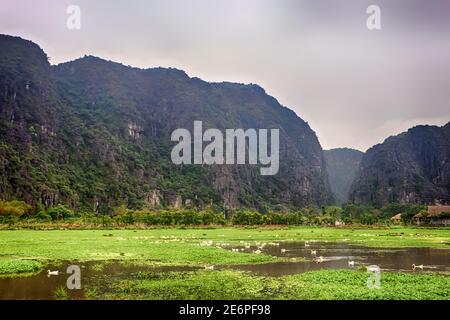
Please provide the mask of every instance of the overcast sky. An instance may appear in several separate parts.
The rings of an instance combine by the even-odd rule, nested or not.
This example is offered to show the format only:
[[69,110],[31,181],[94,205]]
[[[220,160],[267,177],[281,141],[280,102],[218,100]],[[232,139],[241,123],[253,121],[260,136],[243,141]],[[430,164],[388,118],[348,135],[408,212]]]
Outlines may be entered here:
[[[337,147],[352,147],[363,151],[391,135],[397,134],[416,124],[444,124],[450,120],[450,1],[446,0],[183,0],[95,0],[13,0],[0,0],[0,33],[20,36],[38,43],[51,58],[51,63],[56,64],[89,54],[139,67],[176,67],[208,81],[228,81],[259,84],[284,105],[289,107],[310,124],[325,149]],[[366,26],[367,8],[371,3],[381,7],[381,30],[369,31]],[[81,30],[70,30],[66,27],[67,5],[77,4],[81,10]]]

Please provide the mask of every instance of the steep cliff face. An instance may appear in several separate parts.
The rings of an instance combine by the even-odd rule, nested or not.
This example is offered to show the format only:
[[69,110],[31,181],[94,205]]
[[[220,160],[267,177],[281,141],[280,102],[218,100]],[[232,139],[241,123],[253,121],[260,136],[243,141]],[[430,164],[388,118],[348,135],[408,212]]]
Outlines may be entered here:
[[351,185],[359,168],[360,163],[364,153],[357,150],[346,148],[336,148],[338,149],[325,150],[324,153],[325,156],[331,189],[335,196],[336,204],[340,205],[346,203],[348,199]]
[[400,135],[386,139],[383,143],[375,146],[366,152],[362,160],[358,174],[352,186],[351,197],[352,201],[381,205],[389,202],[418,203],[432,204],[436,202],[449,203],[450,199],[450,123],[442,127],[432,126],[417,126]]
[[0,194],[4,197],[17,197],[31,203],[37,200],[46,205],[52,205],[59,201],[59,193],[56,189],[56,185],[47,174],[53,169],[53,165],[64,153],[64,147],[59,135],[64,125],[65,112],[58,100],[58,95],[54,86],[51,74],[51,68],[43,51],[35,44],[31,42],[12,37],[0,36],[0,172]]
[[[45,54],[37,45],[19,38],[0,36],[0,123],[0,165],[4,171],[0,186],[0,195],[5,198],[24,198],[29,201],[51,205],[55,202],[65,202],[76,208],[84,207],[105,210],[121,203],[134,207],[150,204],[162,204],[178,206],[187,202],[196,205],[215,203],[230,207],[247,206],[259,207],[280,204],[291,206],[318,206],[328,203],[332,200],[322,149],[315,134],[308,125],[293,112],[282,106],[259,86],[230,83],[210,83],[188,76],[178,69],[139,69],[89,56],[56,66],[49,65]],[[202,120],[204,128],[276,128],[280,129],[280,171],[276,176],[261,176],[256,165],[174,166],[169,157],[174,143],[169,140],[173,129],[182,128],[192,130],[194,120]]]

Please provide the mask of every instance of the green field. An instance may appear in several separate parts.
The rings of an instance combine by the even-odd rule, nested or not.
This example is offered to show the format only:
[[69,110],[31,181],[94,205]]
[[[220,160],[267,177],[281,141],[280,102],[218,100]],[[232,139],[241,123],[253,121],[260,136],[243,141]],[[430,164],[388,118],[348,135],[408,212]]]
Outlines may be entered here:
[[[262,242],[311,241],[343,242],[374,247],[419,247],[450,248],[450,229],[417,228],[411,227],[365,228],[290,227],[286,228],[265,227],[261,228],[168,228],[140,230],[53,230],[49,231],[27,230],[0,230],[0,275],[14,277],[42,270],[46,264],[61,261],[97,261],[101,262],[116,261],[155,266],[220,266],[281,261],[284,259],[263,254],[236,252],[224,249],[225,245],[237,245],[243,242],[254,245]],[[187,272],[141,272],[132,278],[106,277],[101,282],[91,285],[86,292],[86,298],[165,299],[235,299],[239,298],[258,299],[414,299],[450,299],[450,284],[448,274],[423,273],[419,274],[383,273],[383,285],[381,290],[369,290],[366,286],[367,272],[359,270],[323,270],[282,277],[268,277],[254,276],[241,271],[222,270],[202,271]]]
[[450,277],[443,275],[421,274],[423,275],[396,273],[383,273],[381,281],[381,289],[367,289],[367,273],[362,271],[336,270],[322,270],[309,272],[291,276],[277,277],[269,277],[253,276],[243,272],[233,271],[205,271],[157,274],[143,272],[130,279],[104,278],[98,288],[90,291],[88,297],[104,299],[183,299],[204,300],[212,299],[216,300],[241,299],[251,300],[264,299],[281,299],[312,300],[319,299],[323,300],[338,299],[350,300],[355,299],[384,299],[409,300],[424,299],[429,300],[450,299]]

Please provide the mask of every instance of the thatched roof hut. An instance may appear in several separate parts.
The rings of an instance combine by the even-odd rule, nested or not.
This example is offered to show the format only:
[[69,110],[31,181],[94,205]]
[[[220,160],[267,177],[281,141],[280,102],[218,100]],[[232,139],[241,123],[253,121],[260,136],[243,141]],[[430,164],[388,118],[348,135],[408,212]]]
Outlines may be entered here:
[[432,217],[441,215],[443,213],[450,213],[450,206],[436,205],[434,206],[428,206],[428,216]]
[[439,225],[450,225],[450,206],[447,206],[437,205],[435,206],[428,206],[428,217],[430,217],[430,224]]

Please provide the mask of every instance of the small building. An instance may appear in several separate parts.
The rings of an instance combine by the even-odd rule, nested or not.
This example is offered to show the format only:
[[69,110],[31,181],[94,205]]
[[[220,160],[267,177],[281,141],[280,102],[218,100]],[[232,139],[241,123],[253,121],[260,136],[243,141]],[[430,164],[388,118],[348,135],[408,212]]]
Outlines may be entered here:
[[401,213],[399,213],[397,214],[392,217],[391,218],[392,221],[399,222],[401,221]]
[[450,206],[439,205],[436,205],[432,206],[428,206],[427,215],[429,219],[430,217],[430,224],[433,225],[443,225],[445,226],[450,225]]
[[417,214],[413,216],[413,222],[418,225],[421,225],[419,224],[423,223],[423,219],[427,217],[425,217],[423,216],[421,212],[417,213]]

